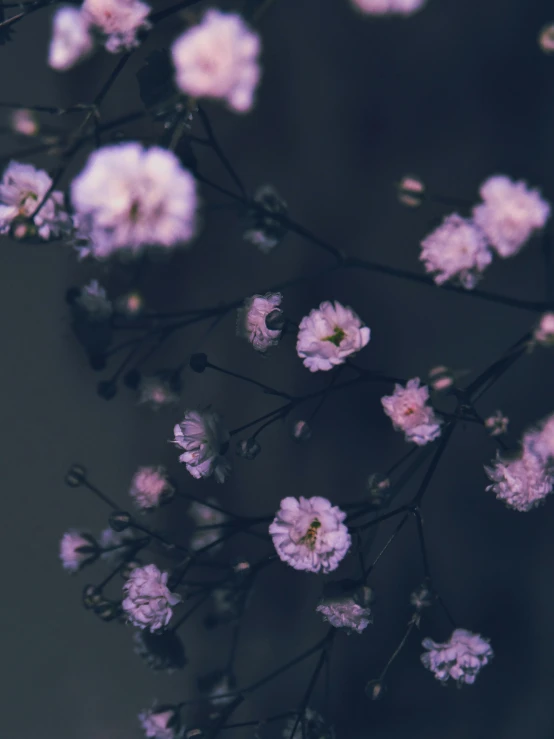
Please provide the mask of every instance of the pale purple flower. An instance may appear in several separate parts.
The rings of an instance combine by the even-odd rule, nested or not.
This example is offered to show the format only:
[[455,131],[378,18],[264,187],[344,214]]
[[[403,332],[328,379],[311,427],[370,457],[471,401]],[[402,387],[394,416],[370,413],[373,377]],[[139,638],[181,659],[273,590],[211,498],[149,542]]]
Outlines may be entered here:
[[279,308],[283,296],[279,293],[268,293],[264,295],[254,295],[246,300],[243,307],[239,308],[237,322],[237,334],[251,343],[254,349],[259,352],[264,353],[271,347],[277,345],[281,336],[282,330],[269,328],[266,323],[267,316],[275,311],[280,314]]
[[[193,520],[196,526],[191,536],[190,547],[193,551],[197,551],[213,544],[221,538],[222,532],[221,525],[227,520],[227,516],[220,511],[207,505],[194,501],[196,502],[192,502],[188,510],[188,514]],[[213,554],[220,548],[221,544],[212,546],[208,551]],[[206,499],[206,503],[216,504],[216,500],[210,497]],[[210,526],[214,528],[196,528],[196,527]]]
[[78,237],[87,244],[79,249],[82,256],[90,255],[101,260],[119,251],[135,255],[150,246],[169,249],[187,242],[194,236],[197,205],[196,185],[193,176],[182,167],[177,157],[170,151],[157,147],[145,149],[138,143],[132,142],[100,148],[91,154],[84,169],[73,181],[71,187],[71,198],[75,213]]
[[138,388],[138,404],[147,406],[154,411],[158,411],[164,408],[175,405],[180,401],[180,395],[178,391],[180,383],[170,372],[161,371],[152,375],[141,376],[140,382]]
[[515,457],[503,457],[497,452],[497,459],[492,465],[483,467],[492,484],[485,489],[494,492],[497,498],[503,500],[507,506],[521,512],[529,511],[543,502],[545,497],[552,491],[554,480],[552,466],[533,450],[531,440],[527,438],[527,443],[523,444],[521,450]]
[[254,92],[260,77],[258,58],[260,51],[260,40],[258,35],[250,30],[239,14],[223,13],[215,9],[206,10],[201,22],[184,32],[174,43],[171,50],[176,73],[176,82],[181,91],[194,98],[215,98],[225,100],[229,108],[237,112],[247,112],[253,105]]
[[101,286],[97,280],[93,279],[86,285],[81,288],[80,292],[75,301],[75,303],[87,313],[88,317],[92,320],[104,321],[110,318],[113,312],[113,307],[111,302],[107,296],[106,290]]
[[138,0],[84,0],[81,10],[84,20],[102,34],[105,38],[105,47],[108,52],[115,53],[137,47],[139,43],[137,35],[140,31],[151,29],[151,24],[147,19],[151,11],[151,6]]
[[503,414],[501,410],[497,410],[490,416],[485,419],[484,424],[490,435],[495,437],[506,433],[509,423],[508,417]]
[[170,592],[167,586],[168,572],[161,572],[153,563],[145,566],[134,569],[123,587],[125,597],[122,603],[122,607],[130,623],[142,629],[147,628],[152,632],[160,630],[167,626],[172,616],[172,607],[180,602],[181,598],[178,594]]
[[219,414],[210,410],[201,411],[187,410],[183,421],[174,427],[174,443],[185,451],[178,458],[186,467],[190,474],[197,479],[214,476],[218,482],[223,483],[230,471],[230,466],[224,456],[228,446],[230,436],[227,430],[223,426]]
[[524,181],[513,182],[506,176],[499,175],[488,178],[480,187],[480,194],[484,202],[473,208],[473,220],[484,232],[490,244],[502,258],[510,257],[516,255],[535,231],[544,227],[550,215],[550,205],[542,199],[538,190],[528,188]]
[[95,46],[88,21],[78,8],[67,6],[56,9],[53,19],[52,36],[49,48],[48,62],[49,66],[58,71],[66,71],[90,54]]
[[542,27],[538,38],[538,42],[540,47],[544,53],[549,54],[554,53],[554,23],[549,23]]
[[487,639],[464,629],[455,629],[448,642],[438,643],[429,638],[423,640],[422,645],[427,651],[421,655],[421,660],[424,666],[433,672],[438,680],[445,682],[450,678],[461,684],[473,684],[479,671],[493,658],[493,652]]
[[410,15],[416,12],[422,8],[427,0],[351,0],[354,6],[363,13],[377,16],[391,14],[406,15]]
[[346,359],[362,349],[370,341],[370,329],[362,324],[361,320],[352,309],[342,306],[338,301],[332,302],[326,301],[300,320],[296,349],[305,366],[312,372],[320,370],[326,371],[344,363]]
[[174,494],[175,490],[173,486],[169,481],[167,471],[164,466],[142,466],[137,469],[132,479],[129,493],[138,507],[143,510],[150,510],[158,507],[169,500]]
[[21,108],[14,110],[11,116],[11,125],[13,130],[17,133],[24,136],[31,137],[36,136],[40,130],[40,126],[36,114],[31,110],[24,108]]
[[421,446],[433,441],[441,435],[441,420],[436,416],[432,407],[427,404],[429,397],[429,391],[427,386],[420,386],[420,378],[411,378],[404,387],[396,383],[393,395],[380,398],[385,412],[391,419],[395,430],[403,431],[407,441],[411,441]]
[[147,739],[178,739],[183,736],[185,728],[181,726],[180,718],[178,710],[172,706],[159,706],[149,710],[141,712],[138,716],[141,726]]
[[[0,187],[0,234],[5,234],[9,232],[12,222],[19,217],[30,217],[46,195],[53,183],[47,172],[37,169],[31,165],[11,161],[4,172]],[[45,240],[57,237],[68,227],[69,219],[63,205],[63,194],[59,191],[53,191],[35,217],[34,222],[39,236]]]
[[323,497],[315,496],[307,499],[302,496],[298,499],[293,497],[284,498],[269,529],[275,548],[280,559],[298,570],[328,573],[336,569],[350,548],[351,538],[344,521],[346,514]]
[[75,573],[87,564],[91,563],[99,556],[99,548],[97,543],[93,537],[89,534],[75,530],[68,530],[63,536],[60,542],[60,546],[59,555],[63,568],[69,572]]
[[492,254],[484,234],[471,220],[465,219],[457,214],[451,214],[444,219],[441,225],[425,238],[421,243],[422,248],[420,258],[424,265],[427,272],[434,275],[434,280],[437,285],[441,285],[449,281],[457,282],[466,289],[474,288],[485,269],[492,260]]
[[372,620],[369,605],[371,598],[371,590],[367,587],[361,587],[357,588],[347,587],[348,583],[333,582],[324,588],[323,596],[315,611],[321,613],[325,621],[329,622],[333,627],[344,630],[349,634],[353,632],[361,634]]
[[546,347],[550,347],[554,346],[554,312],[547,312],[542,315],[540,320],[534,331],[533,336],[534,341]]

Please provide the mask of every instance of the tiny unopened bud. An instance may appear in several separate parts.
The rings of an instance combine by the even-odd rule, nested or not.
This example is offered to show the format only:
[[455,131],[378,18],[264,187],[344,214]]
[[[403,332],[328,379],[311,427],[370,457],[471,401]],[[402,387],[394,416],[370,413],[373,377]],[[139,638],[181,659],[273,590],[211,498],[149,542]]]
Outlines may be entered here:
[[243,439],[238,441],[236,447],[236,451],[237,455],[243,458],[248,460],[252,460],[256,458],[261,451],[261,447],[257,441],[251,437],[247,439]]
[[117,384],[112,381],[100,381],[97,386],[97,391],[98,395],[106,400],[110,400],[114,398],[117,393]]
[[312,432],[310,426],[305,420],[299,420],[294,423],[292,430],[292,435],[295,440],[299,442],[304,442],[308,441],[311,437]]
[[204,353],[196,353],[191,356],[189,361],[190,367],[194,372],[201,373],[206,369],[208,362],[207,355]]
[[14,131],[22,135],[32,137],[37,135],[39,131],[39,124],[34,112],[28,109],[22,108],[13,111],[11,118],[11,124]]
[[423,584],[410,594],[410,602],[418,611],[431,606],[433,601],[433,595],[431,589],[425,584]]
[[86,479],[87,472],[85,467],[79,464],[75,464],[70,467],[65,477],[65,482],[68,486],[73,487],[78,487],[83,484]]
[[437,392],[442,392],[452,387],[455,379],[453,371],[447,367],[441,365],[433,368],[429,371],[428,376],[429,385]]
[[233,571],[235,574],[239,574],[243,575],[250,571],[251,565],[247,560],[243,559],[239,559],[233,566]]
[[544,53],[549,54],[554,53],[554,24],[551,23],[544,26],[539,33],[538,42],[541,49]]
[[124,580],[128,580],[132,572],[142,566],[142,564],[138,559],[134,559],[125,563],[120,569],[120,575]]
[[490,435],[494,437],[506,433],[509,423],[509,419],[500,410],[496,410],[492,415],[485,419],[484,424]]
[[284,328],[285,322],[285,317],[283,311],[279,309],[276,309],[267,314],[265,321],[266,327],[270,330],[276,330],[280,331]]
[[384,683],[379,680],[372,680],[367,683],[365,690],[367,696],[373,700],[378,700],[382,698],[385,691],[385,687]]
[[101,603],[104,599],[102,595],[100,590],[95,585],[89,584],[84,587],[82,597],[83,604],[86,609],[91,609]]
[[401,204],[412,208],[421,206],[425,198],[425,185],[417,176],[409,175],[405,175],[397,185],[398,198]]
[[120,605],[116,603],[104,600],[97,605],[93,607],[94,613],[102,620],[108,622],[113,620],[119,616],[121,612]]
[[387,491],[389,490],[391,483],[389,478],[380,473],[373,473],[368,476],[366,484],[372,504],[377,507],[381,506],[385,501],[387,497]]
[[131,518],[130,514],[124,511],[115,511],[110,515],[109,520],[109,525],[111,529],[117,532],[121,532],[128,528],[131,522]]

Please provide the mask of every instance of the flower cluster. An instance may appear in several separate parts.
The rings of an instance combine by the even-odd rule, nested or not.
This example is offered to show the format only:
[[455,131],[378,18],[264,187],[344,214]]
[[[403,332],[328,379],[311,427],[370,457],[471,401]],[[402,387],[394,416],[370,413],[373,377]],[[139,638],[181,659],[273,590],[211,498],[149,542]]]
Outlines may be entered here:
[[258,58],[260,51],[260,41],[258,35],[251,31],[239,15],[221,12],[212,8],[205,13],[201,22],[184,32],[172,45],[172,57],[176,72],[176,82],[181,91],[194,98],[206,97],[224,100],[231,109],[237,112],[247,112],[253,105],[254,92],[260,77]]
[[487,664],[493,656],[493,652],[487,639],[464,629],[455,629],[447,643],[438,643],[429,638],[423,640],[422,645],[427,651],[422,654],[421,659],[425,667],[433,672],[438,680],[445,682],[450,678],[461,684],[473,684],[479,671]]
[[323,497],[315,496],[307,499],[302,496],[298,499],[293,497],[284,498],[269,529],[275,548],[280,559],[298,570],[327,573],[336,569],[350,548],[351,537],[344,522],[346,514]]
[[158,507],[169,500],[174,494],[175,490],[173,486],[169,481],[166,469],[162,466],[143,466],[138,468],[132,479],[129,493],[138,507],[143,510],[150,510]]
[[237,334],[250,342],[256,351],[264,353],[271,347],[278,344],[282,332],[282,328],[272,328],[272,319],[275,318],[274,324],[282,324],[282,312],[279,308],[282,298],[281,293],[268,293],[264,295],[254,295],[246,300],[243,307],[238,310],[237,329]]
[[178,594],[170,592],[167,586],[168,572],[161,572],[153,563],[143,567],[139,567],[133,570],[124,585],[123,590],[126,596],[122,603],[122,608],[126,615],[129,622],[142,629],[147,628],[152,632],[160,630],[166,627],[172,616],[172,607],[180,602],[181,598]]
[[362,324],[361,320],[350,308],[342,306],[338,301],[332,302],[326,301],[321,303],[318,309],[314,309],[300,321],[296,348],[299,357],[303,359],[304,365],[312,372],[321,370],[326,371],[344,363],[346,359],[362,349],[370,341],[370,329]]
[[427,404],[429,397],[429,391],[427,386],[420,386],[420,378],[411,378],[404,387],[396,383],[392,396],[384,396],[381,400],[385,413],[391,418],[394,428],[404,432],[407,441],[411,441],[421,446],[433,441],[441,435],[441,420],[436,416],[432,407]]
[[174,427],[174,443],[185,451],[179,457],[180,462],[185,463],[187,471],[197,479],[214,476],[217,482],[224,482],[230,471],[230,466],[224,456],[229,442],[229,432],[223,427],[219,414],[210,410],[201,411],[187,410],[183,421]]

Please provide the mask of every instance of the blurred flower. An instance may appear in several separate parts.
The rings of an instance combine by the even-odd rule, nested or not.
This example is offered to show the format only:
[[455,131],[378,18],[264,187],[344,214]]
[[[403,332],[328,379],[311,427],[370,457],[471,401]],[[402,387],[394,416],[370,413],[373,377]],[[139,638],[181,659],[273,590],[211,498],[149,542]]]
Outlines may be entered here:
[[123,586],[123,590],[126,597],[122,603],[122,607],[127,616],[128,621],[141,629],[148,628],[152,632],[160,630],[167,626],[173,613],[172,607],[181,601],[181,597],[175,593],[171,593],[167,587],[168,572],[161,572],[153,563],[132,571],[129,578]]
[[531,429],[525,432],[523,436],[522,443],[523,448],[538,456],[540,460],[544,463],[548,470],[554,472],[552,468],[554,464],[554,414],[551,414],[541,421]]
[[177,404],[180,399],[180,379],[176,374],[163,370],[151,375],[140,377],[138,389],[138,403],[148,406],[152,411],[157,411],[163,408]]
[[167,471],[164,466],[141,466],[137,470],[132,479],[129,493],[138,507],[144,510],[149,510],[158,507],[169,500],[174,494],[175,490],[173,486],[169,481]]
[[455,374],[452,370],[445,366],[440,365],[431,369],[428,374],[428,380],[432,389],[437,392],[442,392],[452,387],[455,381]]
[[145,735],[149,739],[178,739],[184,735],[185,727],[181,725],[179,713],[177,708],[173,706],[159,706],[149,710],[141,712],[138,716],[140,723]]
[[293,424],[292,431],[292,436],[295,441],[302,443],[307,441],[312,437],[312,432],[310,427],[307,421],[303,420],[298,420]]
[[[0,187],[0,234],[5,234],[9,232],[12,222],[19,217],[30,217],[48,192],[53,183],[47,172],[35,169],[32,165],[11,161],[4,172]],[[69,224],[69,218],[63,206],[63,194],[58,191],[53,191],[33,220],[37,228],[38,234],[42,239],[57,238]]]
[[337,300],[333,303],[326,301],[321,303],[318,309],[314,309],[300,321],[296,350],[304,365],[312,372],[320,370],[326,371],[345,362],[347,358],[362,349],[370,340],[370,329],[363,325],[358,316],[350,308],[342,306]]
[[429,394],[427,386],[420,387],[420,378],[412,378],[407,383],[405,388],[396,383],[393,395],[381,397],[381,401],[385,412],[391,419],[395,430],[400,430],[404,432],[407,441],[412,441],[418,445],[424,445],[434,440],[440,436],[441,431],[440,427],[441,421],[435,414],[433,408],[427,405]]
[[279,220],[272,218],[271,214],[286,215],[287,211],[287,205],[272,185],[262,185],[256,191],[253,198],[254,202],[262,207],[263,211],[253,207],[248,214],[252,224],[243,234],[244,239],[258,248],[262,253],[267,254],[280,243],[286,234],[286,227]]
[[263,353],[273,346],[277,345],[281,336],[281,329],[273,330],[266,325],[266,317],[278,309],[282,300],[282,295],[278,293],[268,293],[264,295],[255,295],[245,300],[243,307],[238,309],[237,334],[251,343],[254,349]]
[[190,474],[197,479],[214,475],[218,483],[224,482],[230,471],[230,466],[224,456],[230,438],[227,430],[223,426],[219,414],[209,410],[201,411],[187,410],[183,421],[174,427],[174,443],[185,451],[179,458],[180,462],[185,463]]
[[75,304],[82,308],[90,319],[101,321],[109,319],[112,315],[113,309],[112,303],[107,297],[106,290],[99,284],[97,280],[93,279],[87,285],[83,286],[75,300]]
[[484,423],[485,427],[493,437],[506,433],[508,427],[509,421],[508,417],[503,414],[501,410],[497,410],[490,416],[485,419]]
[[421,206],[425,197],[425,185],[418,177],[410,175],[405,175],[397,185],[398,198],[401,204],[413,208]]
[[481,668],[488,664],[493,655],[489,642],[478,634],[474,634],[464,629],[455,629],[448,642],[440,644],[429,638],[423,640],[422,645],[427,651],[420,656],[424,666],[434,672],[436,678],[445,683],[450,677],[460,684],[473,684],[477,675]]
[[354,6],[363,13],[374,15],[384,15],[388,14],[409,15],[421,9],[427,0],[351,0]]
[[63,536],[60,542],[60,548],[59,555],[63,568],[71,573],[75,573],[87,564],[89,564],[96,560],[99,554],[99,548],[97,542],[90,534],[77,531],[78,530],[68,530]]
[[554,23],[549,23],[542,28],[539,34],[538,41],[540,47],[544,53],[549,54],[554,52]]
[[15,132],[25,136],[32,137],[38,134],[40,126],[35,113],[31,110],[24,108],[21,108],[14,110],[11,116],[11,126]]
[[48,62],[49,66],[58,71],[66,71],[90,54],[95,46],[88,22],[79,9],[70,6],[57,9],[54,14],[53,21],[52,35],[49,49]]
[[150,245],[167,249],[189,241],[194,236],[197,204],[195,180],[187,170],[183,169],[177,157],[170,151],[157,147],[146,149],[136,142],[102,147],[91,154],[84,169],[71,183],[71,198],[74,209],[78,238],[87,245],[79,247],[80,255],[103,259],[119,251],[136,255]]
[[218,10],[210,9],[205,14],[201,22],[184,32],[174,43],[171,50],[176,73],[176,82],[181,91],[194,98],[206,97],[224,99],[232,110],[239,112],[246,112],[252,107],[254,94],[260,75],[258,60],[260,49],[260,40],[258,35],[250,30],[239,15],[222,13]]
[[433,274],[435,283],[441,285],[448,281],[458,281],[462,287],[469,289],[474,288],[485,269],[492,260],[492,255],[484,234],[472,221],[463,218],[457,214],[451,214],[444,219],[441,225],[425,238],[421,243],[422,248],[420,258],[424,265],[427,272]]
[[534,330],[533,337],[534,341],[546,347],[550,347],[554,346],[554,312],[547,312],[542,315],[539,323]]
[[[190,548],[195,551],[209,546],[221,538],[222,532],[220,525],[227,520],[227,516],[214,508],[197,502],[192,502],[188,510],[188,514],[193,520],[197,527],[204,526],[212,526],[215,528],[204,529],[195,528],[192,534],[190,542]],[[221,544],[213,546],[209,549],[209,553],[214,553],[220,548]],[[210,497],[206,499],[206,503],[217,504],[216,500]]]
[[84,0],[81,11],[84,21],[99,31],[105,37],[105,47],[108,52],[115,53],[137,47],[139,43],[137,35],[140,31],[149,29],[151,25],[147,19],[151,9],[149,5],[138,0]]
[[497,498],[503,500],[507,506],[522,512],[526,512],[539,505],[552,490],[554,479],[551,466],[532,450],[529,444],[524,444],[519,454],[510,458],[500,456],[498,452],[496,460],[492,466],[484,466],[487,475],[493,483],[485,489],[494,492]]
[[119,297],[116,302],[116,309],[118,313],[129,317],[133,317],[141,313],[144,305],[143,299],[140,293],[136,292],[132,292],[127,294],[126,294]]
[[274,520],[269,528],[275,548],[280,559],[298,570],[327,573],[335,570],[350,548],[351,538],[347,528],[343,523],[346,514],[323,497],[314,496],[308,499],[289,497],[284,498]]
[[529,189],[523,181],[514,182],[505,176],[493,176],[484,182],[480,189],[480,194],[484,202],[473,208],[473,220],[484,232],[490,244],[502,258],[510,257],[516,255],[534,232],[544,226],[550,215],[550,205],[542,199],[538,190]]

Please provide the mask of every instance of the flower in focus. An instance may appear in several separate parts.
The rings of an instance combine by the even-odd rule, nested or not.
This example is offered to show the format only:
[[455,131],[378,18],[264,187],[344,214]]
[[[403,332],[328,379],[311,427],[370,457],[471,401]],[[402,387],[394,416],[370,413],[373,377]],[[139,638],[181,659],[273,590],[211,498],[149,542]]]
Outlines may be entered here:
[[484,202],[473,208],[473,220],[484,232],[490,244],[502,258],[510,257],[516,255],[534,232],[544,226],[550,215],[550,205],[542,199],[538,190],[529,189],[524,181],[513,182],[507,176],[493,176],[484,182],[480,189],[480,194]]
[[300,320],[296,349],[305,366],[312,372],[320,370],[327,371],[338,365],[343,364],[347,358],[362,349],[370,340],[370,329],[363,325],[358,316],[350,308],[342,306],[337,300],[333,303],[326,301]]
[[547,312],[542,315],[538,325],[537,326],[534,331],[533,336],[534,341],[546,347],[550,347],[554,346],[554,312]]
[[493,656],[493,652],[487,639],[463,629],[455,629],[448,642],[440,644],[429,638],[423,640],[422,645],[427,651],[420,656],[425,667],[434,672],[436,678],[445,683],[450,677],[460,684],[473,684],[480,669],[486,665]]
[[171,50],[176,73],[176,82],[181,91],[194,98],[217,98],[225,100],[230,108],[237,112],[246,112],[252,107],[254,94],[260,75],[258,60],[260,49],[260,40],[258,35],[251,31],[239,15],[221,12],[211,8],[205,14],[201,22],[183,33],[174,43]]
[[377,16],[391,14],[406,15],[410,15],[416,12],[422,8],[427,0],[351,0],[354,6],[363,13]]
[[[35,169],[32,165],[11,161],[4,172],[0,187],[0,234],[7,234],[12,223],[17,217],[30,217],[48,192],[53,183],[47,172]],[[63,207],[63,193],[54,190],[50,195],[37,214],[33,219],[40,237],[45,240],[59,236],[68,225],[69,221],[68,216]]]
[[106,291],[97,281],[93,279],[87,285],[83,286],[75,300],[75,304],[85,311],[88,317],[92,320],[96,320],[101,321],[109,319],[113,311],[113,307],[111,302],[107,297]]
[[[227,516],[215,508],[196,502],[192,502],[188,510],[188,514],[193,520],[196,526],[192,534],[190,542],[190,548],[194,551],[209,547],[209,553],[214,553],[220,548],[221,544],[210,546],[216,542],[221,538],[222,532],[220,525],[227,520]],[[213,498],[207,498],[205,502],[216,505],[217,501]],[[208,526],[211,528],[200,528],[204,526]]]
[[262,207],[263,211],[253,207],[249,214],[251,225],[243,234],[243,239],[258,247],[262,253],[267,254],[280,243],[286,234],[286,227],[270,214],[287,215],[287,204],[270,184],[257,188],[253,198],[254,203]]
[[307,706],[299,722],[297,716],[292,717],[288,719],[282,734],[283,739],[335,739],[335,733],[333,728],[327,725],[325,721],[321,715]]
[[272,346],[278,345],[282,329],[271,329],[266,322],[267,316],[276,312],[279,317],[282,313],[279,309],[283,296],[279,293],[268,293],[264,295],[255,295],[245,300],[244,306],[238,309],[237,334],[250,342],[256,351],[264,353]]
[[71,198],[75,213],[77,236],[86,245],[79,248],[81,256],[89,255],[101,260],[121,250],[135,255],[150,246],[168,249],[188,242],[194,236],[197,204],[196,186],[193,176],[182,167],[177,157],[170,151],[157,147],[145,149],[137,142],[102,147],[91,154],[84,169],[73,181],[71,187]]
[[551,466],[534,451],[528,439],[517,456],[510,458],[500,456],[497,452],[497,457],[493,465],[484,467],[486,474],[492,482],[485,490],[495,492],[496,497],[504,501],[507,506],[522,512],[526,512],[539,505],[552,490],[554,479]]
[[180,718],[178,710],[172,706],[159,706],[149,710],[141,712],[138,716],[141,726],[147,739],[178,739],[184,735],[185,727],[181,725]]
[[201,411],[187,410],[183,421],[174,427],[174,443],[185,451],[178,458],[186,467],[190,474],[197,479],[208,477],[213,474],[218,482],[224,482],[230,471],[230,466],[224,456],[228,446],[230,436],[227,430],[223,426],[219,414],[209,410]]
[[280,559],[298,570],[304,570],[317,573],[321,571],[326,574],[336,569],[350,548],[351,538],[347,528],[343,522],[347,515],[323,497],[315,496],[307,499],[302,496],[298,499],[293,497],[284,498],[269,529],[275,548]]
[[172,406],[179,402],[181,386],[180,377],[174,373],[162,370],[152,375],[141,376],[138,391],[138,404],[148,406],[152,411],[157,411],[169,406]]
[[353,632],[361,634],[371,622],[371,611],[368,606],[371,600],[371,590],[366,586],[354,588],[348,580],[342,583],[332,582],[325,586],[320,604],[316,607],[316,611],[322,614],[323,618],[336,628],[343,629],[349,634]]
[[87,21],[79,9],[67,6],[57,9],[53,17],[52,36],[49,49],[48,62],[49,66],[58,71],[66,71],[90,54],[94,47],[94,41]]
[[162,466],[141,466],[137,470],[132,479],[129,493],[138,507],[144,510],[150,510],[159,506],[166,502],[174,495],[175,489],[168,479],[167,470]]
[[485,419],[484,424],[490,435],[494,437],[501,435],[507,432],[509,421],[508,417],[503,414],[501,410],[497,410],[490,416]]
[[84,0],[81,11],[84,22],[93,27],[105,37],[105,47],[108,52],[115,53],[137,47],[139,43],[137,35],[140,31],[149,29],[151,25],[147,19],[151,9],[149,5],[138,0]]
[[422,248],[420,258],[424,265],[427,272],[433,274],[435,283],[441,285],[448,281],[454,280],[467,289],[474,288],[485,269],[492,260],[492,255],[483,232],[472,221],[463,218],[457,214],[451,214],[444,219],[441,225],[425,238],[421,243]]
[[160,630],[167,626],[172,616],[172,607],[181,601],[181,597],[175,593],[171,593],[167,586],[168,572],[161,572],[153,563],[145,566],[134,569],[122,588],[126,596],[122,603],[122,609],[126,614],[129,622],[142,629],[147,628],[152,632]]
[[70,530],[64,534],[60,542],[59,556],[64,569],[72,573],[76,572],[86,565],[91,563],[96,560],[99,554],[99,548],[97,543],[93,537],[89,534],[74,530]]
[[411,378],[404,387],[396,383],[392,396],[384,396],[381,400],[385,412],[391,419],[395,430],[400,430],[404,432],[407,441],[411,441],[421,446],[433,441],[440,436],[441,431],[440,426],[442,421],[436,416],[432,407],[427,404],[429,393],[427,386],[420,386],[420,378]]

